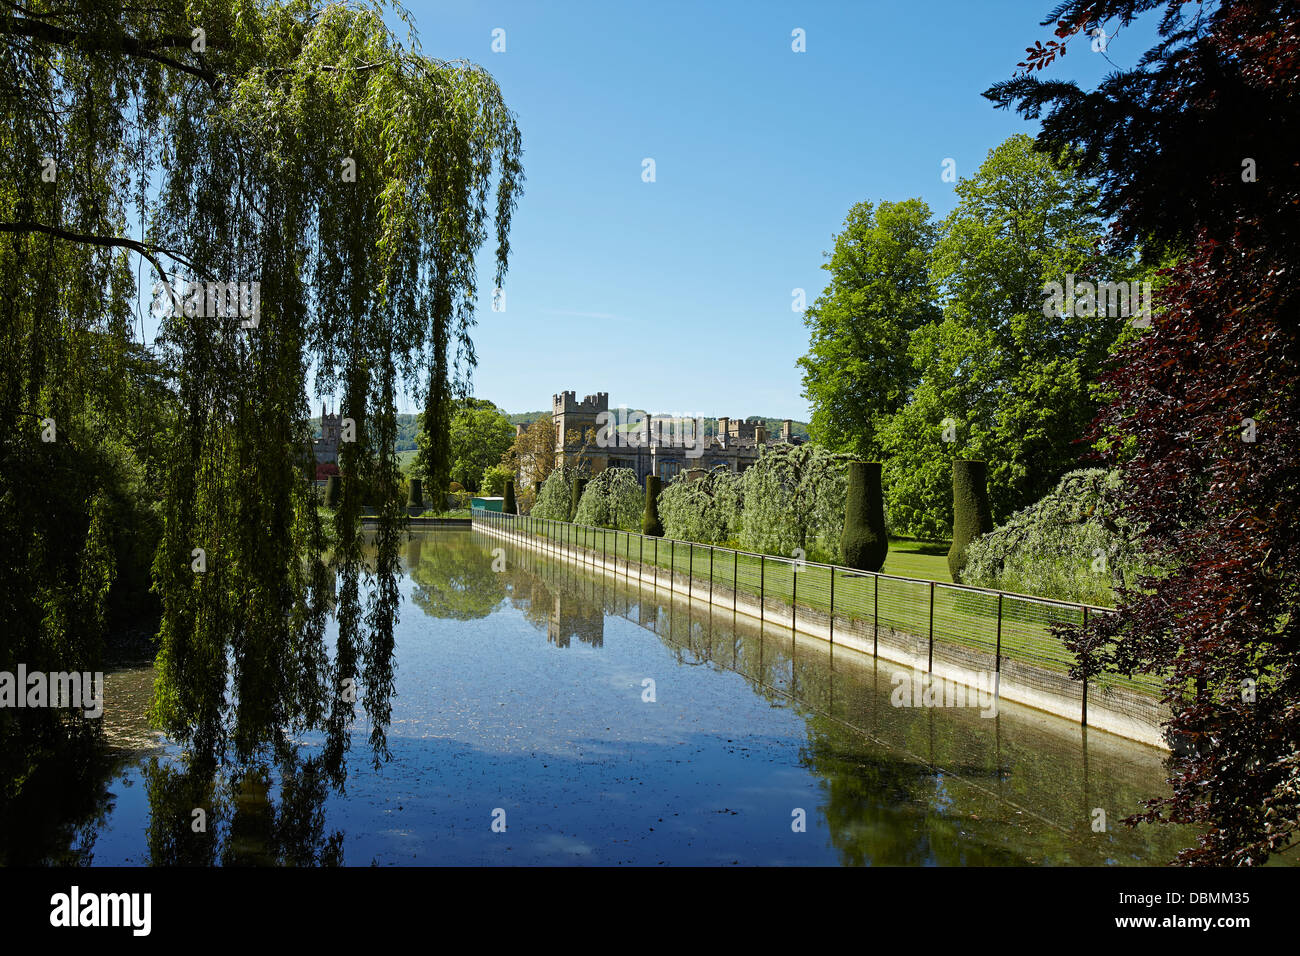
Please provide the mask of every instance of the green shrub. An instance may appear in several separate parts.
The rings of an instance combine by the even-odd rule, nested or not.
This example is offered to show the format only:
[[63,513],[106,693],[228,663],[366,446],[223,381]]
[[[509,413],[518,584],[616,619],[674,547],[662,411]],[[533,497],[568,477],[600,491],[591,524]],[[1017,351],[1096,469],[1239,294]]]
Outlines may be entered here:
[[992,516],[987,493],[987,464],[981,461],[955,460],[953,464],[953,538],[948,557],[949,569],[954,582],[962,582],[962,572],[966,564],[968,545],[981,535],[993,530]]
[[1097,469],[1082,469],[1066,474],[1052,491],[1034,504],[1012,515],[1004,524],[969,545],[964,580],[974,585],[1070,601],[1108,606],[1114,603],[1113,589],[1138,576],[1156,573],[1148,558],[1137,549],[1135,529],[1120,516],[1111,504],[1110,495],[1119,488],[1119,472]]
[[515,494],[515,485],[513,479],[505,481],[505,487],[503,507],[503,513],[513,515],[518,513]]
[[336,509],[339,505],[342,492],[342,476],[332,475],[327,478],[324,501],[326,508]]
[[729,470],[725,465],[719,465],[701,477],[691,478],[684,472],[678,474],[659,494],[657,508],[663,527],[663,534],[670,538],[713,544],[723,544],[739,534],[744,498],[742,476]]
[[422,485],[420,478],[409,478],[407,502],[408,508],[423,508]]
[[647,536],[662,537],[664,533],[664,527],[660,519],[657,503],[661,487],[661,479],[657,476],[651,475],[646,477],[645,490],[645,500],[642,521],[642,533]]
[[800,548],[807,559],[839,562],[845,507],[847,456],[832,453],[818,444],[774,445],[743,473],[744,514],[739,536],[745,550],[790,557]]
[[583,492],[575,519],[577,523],[597,527],[615,528],[627,531],[640,531],[643,512],[643,493],[634,471],[627,468],[606,468],[588,482]]
[[529,513],[534,517],[558,521],[565,521],[569,520],[574,473],[571,466],[561,466],[554,469],[546,479],[537,495],[536,502]]
[[569,521],[575,521],[579,503],[587,482],[586,477],[576,476],[570,485],[571,495],[567,519]]
[[848,462],[848,475],[843,533],[841,539],[841,560],[847,567],[874,572],[881,570],[888,552],[888,540],[885,525],[880,462]]

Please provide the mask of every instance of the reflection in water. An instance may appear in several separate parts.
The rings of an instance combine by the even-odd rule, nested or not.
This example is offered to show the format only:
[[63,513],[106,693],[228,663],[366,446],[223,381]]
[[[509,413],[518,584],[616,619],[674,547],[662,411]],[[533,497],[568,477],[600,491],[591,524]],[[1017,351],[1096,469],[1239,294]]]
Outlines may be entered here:
[[[1091,830],[1094,807],[1116,822],[1165,786],[1158,752],[1004,702],[995,718],[975,710],[891,707],[893,676],[911,671],[717,609],[583,568],[483,534],[441,530],[415,534],[405,549],[404,613],[397,636],[399,690],[391,726],[394,760],[377,770],[352,771],[344,781],[327,774],[323,734],[305,734],[263,762],[234,769],[193,765],[142,721],[152,693],[152,667],[110,674],[106,695],[107,757],[77,787],[78,800],[22,829],[0,826],[0,861],[117,862],[174,865],[330,865],[357,862],[479,863],[546,862],[826,863],[894,865],[1095,864],[1168,861],[1190,838],[1171,828]],[[492,806],[512,806],[512,840],[494,839],[486,823]],[[659,703],[642,704],[640,680],[650,674],[659,680]],[[807,838],[791,837],[791,807],[807,808]]]
[[[891,707],[892,678],[912,671],[767,624],[763,627],[726,609],[684,600],[633,582],[616,584],[606,575],[523,548],[512,551],[511,560],[529,570],[559,600],[629,620],[657,634],[681,665],[707,665],[744,676],[752,690],[774,704],[792,705],[806,722],[807,743],[800,753],[801,763],[821,779],[825,803],[819,808],[843,865],[1011,865],[1023,863],[1088,864],[1167,861],[1194,838],[1186,829],[1166,826],[1131,829],[1117,823],[1164,786],[1163,759],[1157,751],[1003,701],[996,716],[981,718],[979,708]],[[1095,808],[1102,808],[1112,822],[1111,832],[1093,832]]]
[[298,759],[297,748],[291,748],[277,759],[274,768],[263,765],[246,766],[231,774],[153,757],[143,767],[150,809],[148,833],[148,863],[155,865],[226,865],[334,866],[343,863],[343,833],[337,830],[325,835],[324,803],[331,786],[321,758]]

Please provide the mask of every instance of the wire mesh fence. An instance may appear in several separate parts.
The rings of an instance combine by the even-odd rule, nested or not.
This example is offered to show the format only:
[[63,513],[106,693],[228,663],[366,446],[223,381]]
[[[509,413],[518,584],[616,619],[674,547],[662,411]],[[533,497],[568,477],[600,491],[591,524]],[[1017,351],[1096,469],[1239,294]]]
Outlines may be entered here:
[[1159,677],[1152,675],[1103,674],[1084,684],[1068,677],[1074,656],[1052,630],[1055,625],[1086,623],[1088,616],[1113,613],[1110,609],[961,585],[874,573],[812,562],[526,516],[475,511],[473,518],[504,533],[536,539],[542,548],[564,551],[579,561],[754,615],[760,619],[828,637],[833,642],[849,638],[860,648],[923,662],[927,671],[944,664],[1009,676],[1029,687],[1081,702],[1086,716],[1088,693],[1104,697],[1106,706],[1138,720],[1158,722]]

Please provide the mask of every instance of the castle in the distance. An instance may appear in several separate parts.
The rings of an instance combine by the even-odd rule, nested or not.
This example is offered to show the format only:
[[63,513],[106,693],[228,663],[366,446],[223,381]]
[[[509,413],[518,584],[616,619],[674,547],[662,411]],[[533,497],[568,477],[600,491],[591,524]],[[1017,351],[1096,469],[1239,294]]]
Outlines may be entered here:
[[557,459],[573,465],[581,456],[592,475],[611,467],[631,468],[642,484],[648,475],[657,475],[666,483],[683,470],[707,471],[721,465],[734,472],[741,472],[757,461],[765,448],[780,443],[802,443],[792,433],[792,420],[784,420],[781,436],[769,438],[765,423],[720,417],[714,435],[696,438],[688,430],[684,435],[680,420],[655,418],[649,420],[648,436],[634,438],[622,433],[617,442],[602,448],[591,436],[601,431],[602,413],[610,412],[608,392],[599,392],[577,401],[574,390],[553,395],[553,422],[555,427]]
[[326,406],[322,402],[321,415],[322,436],[313,440],[312,450],[318,465],[325,464],[332,464],[337,466],[339,445],[341,430],[341,416],[337,414],[326,414]]

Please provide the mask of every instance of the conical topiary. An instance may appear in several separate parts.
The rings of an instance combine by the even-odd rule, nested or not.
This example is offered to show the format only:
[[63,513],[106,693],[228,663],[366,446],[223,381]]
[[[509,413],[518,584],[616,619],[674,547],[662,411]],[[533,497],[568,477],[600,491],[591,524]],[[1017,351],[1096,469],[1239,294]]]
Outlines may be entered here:
[[578,506],[587,483],[587,479],[582,477],[575,477],[571,485],[571,498],[569,512],[567,520],[571,522],[575,520],[577,514]]
[[658,513],[657,500],[661,487],[661,479],[657,476],[651,475],[646,477],[645,488],[645,503],[642,524],[642,533],[648,536],[661,537],[663,533],[663,526]]
[[324,503],[327,508],[337,508],[340,502],[342,487],[342,483],[341,476],[335,475],[329,475],[327,479],[325,492]]
[[854,461],[848,464],[848,477],[844,525],[841,540],[842,561],[846,567],[878,573],[883,566],[888,550],[881,479],[881,463]]
[[504,500],[503,505],[503,513],[512,515],[516,514],[516,504],[514,480],[507,480],[505,484]]
[[407,506],[409,510],[416,512],[423,511],[422,484],[421,479],[412,477],[409,481]]
[[987,490],[987,463],[980,461],[955,460],[953,464],[953,483],[954,505],[953,536],[948,558],[949,569],[954,582],[959,582],[966,563],[966,551],[971,542],[982,535],[994,530]]

